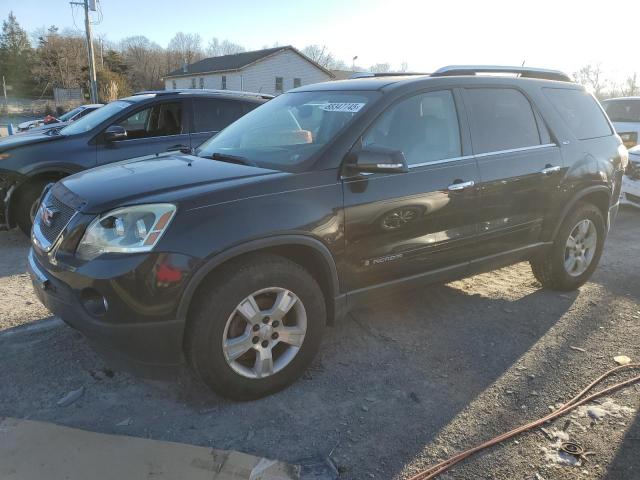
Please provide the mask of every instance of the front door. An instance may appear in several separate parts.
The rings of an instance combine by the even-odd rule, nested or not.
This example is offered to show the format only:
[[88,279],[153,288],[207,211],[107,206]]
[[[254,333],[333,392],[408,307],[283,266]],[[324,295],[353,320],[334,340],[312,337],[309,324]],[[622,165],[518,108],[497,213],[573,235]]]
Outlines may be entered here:
[[462,272],[472,256],[472,246],[476,233],[474,206],[479,196],[475,185],[478,180],[476,161],[465,153],[453,91],[445,90],[414,95],[397,102],[378,118],[361,139],[361,146],[380,146],[402,151],[409,165],[409,173],[358,175],[343,180],[346,246],[345,274],[342,280],[349,291],[366,291],[377,285],[398,281],[455,266]]
[[481,196],[477,211],[479,232],[477,252],[478,256],[486,256],[526,247],[540,241],[543,220],[549,217],[555,194],[562,176],[562,159],[560,148],[551,141],[550,135],[541,117],[536,113],[527,97],[515,88],[466,88],[464,92],[464,100],[468,115],[473,149],[479,167]]
[[97,161],[98,165],[110,163],[122,160],[184,148],[189,148],[190,142],[188,130],[185,120],[185,114],[182,100],[154,104],[142,108],[117,121],[113,125],[122,126],[127,132],[127,139],[107,143],[102,140],[97,143]]

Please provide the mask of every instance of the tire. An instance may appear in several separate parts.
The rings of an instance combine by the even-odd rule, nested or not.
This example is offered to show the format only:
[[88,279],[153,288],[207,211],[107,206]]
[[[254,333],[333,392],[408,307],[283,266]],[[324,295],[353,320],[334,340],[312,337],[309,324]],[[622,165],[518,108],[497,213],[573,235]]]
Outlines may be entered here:
[[[293,382],[303,373],[318,351],[326,323],[325,299],[319,285],[309,273],[299,265],[280,256],[268,254],[256,254],[224,267],[215,273],[215,277],[202,287],[189,316],[185,338],[185,353],[197,376],[214,391],[223,396],[237,400],[253,400],[277,392]],[[275,311],[264,317],[280,298],[287,302],[296,297],[287,313],[283,318]],[[232,347],[222,348],[225,341],[228,345],[239,339],[237,353],[250,346],[236,361],[229,359],[233,353]],[[241,315],[239,308],[240,304],[258,306],[260,313],[251,319],[252,306],[242,309],[250,314]],[[293,346],[283,339],[295,330],[285,329],[296,329],[295,343],[302,341],[299,347]],[[268,357],[267,350],[272,353],[271,374],[268,360],[258,361]],[[302,322],[307,330],[301,338]],[[273,335],[278,332],[282,336],[273,341]],[[252,295],[256,303],[247,300]]]
[[20,229],[25,235],[30,236],[32,224],[33,223],[32,216],[35,212],[34,207],[37,208],[36,202],[39,200],[43,190],[52,181],[48,180],[32,181],[21,188],[16,201],[15,215],[16,223]]
[[[530,261],[533,273],[537,280],[545,287],[553,290],[568,291],[574,290],[580,287],[589,279],[596,268],[601,256],[606,236],[606,225],[601,211],[594,205],[587,203],[579,203],[567,216],[561,226],[551,248],[544,255]],[[592,225],[596,235],[595,241],[587,242],[588,237],[582,242],[583,246],[593,242],[594,248],[585,270],[577,265],[583,262],[574,260],[573,268],[571,263],[572,249],[568,245],[570,235],[578,232],[579,224],[584,225],[589,224],[589,232]]]

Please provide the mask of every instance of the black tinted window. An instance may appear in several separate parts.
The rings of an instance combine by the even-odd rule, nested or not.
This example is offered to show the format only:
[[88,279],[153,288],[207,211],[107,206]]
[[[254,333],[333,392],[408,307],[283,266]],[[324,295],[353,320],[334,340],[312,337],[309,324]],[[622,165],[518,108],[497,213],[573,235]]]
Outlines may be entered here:
[[510,89],[479,88],[466,90],[466,104],[469,114],[474,153],[484,153],[538,145],[541,143],[537,125],[533,111],[529,102],[525,96],[517,90]]
[[592,96],[583,90],[554,88],[544,88],[545,93],[574,135],[580,140],[611,135],[612,133],[606,118],[596,101]]
[[243,115],[243,104],[239,102],[210,99],[194,99],[194,132],[213,132],[220,131]]
[[611,121],[616,122],[640,122],[640,99],[626,99],[622,100],[611,100],[603,102],[603,106]]
[[183,133],[182,124],[182,102],[167,103],[157,104],[151,107],[136,112],[117,124],[121,126],[127,131],[127,140],[143,138],[176,135]]
[[450,91],[440,91],[417,95],[401,101],[390,108],[378,119],[363,138],[363,146],[374,145],[395,149],[403,152],[409,165],[461,156],[460,137],[457,115],[454,101]]

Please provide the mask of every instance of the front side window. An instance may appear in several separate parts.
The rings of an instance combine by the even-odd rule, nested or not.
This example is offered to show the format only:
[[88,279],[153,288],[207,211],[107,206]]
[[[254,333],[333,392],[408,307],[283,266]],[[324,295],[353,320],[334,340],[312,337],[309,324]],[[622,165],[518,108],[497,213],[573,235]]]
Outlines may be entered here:
[[216,136],[206,141],[198,150],[198,156],[209,157],[215,153],[233,155],[260,166],[293,171],[332,141],[357,117],[362,114],[369,102],[380,95],[379,92],[313,91],[283,94],[253,110],[233,123]]
[[180,102],[158,104],[139,111],[133,114],[116,124],[124,128],[127,132],[127,140],[183,134],[182,125],[182,107]]
[[561,88],[544,88],[543,91],[574,135],[581,140],[606,136],[613,134],[608,122],[594,97],[584,90]]
[[109,118],[117,115],[127,108],[131,107],[131,103],[126,101],[115,101],[95,110],[60,130],[60,134],[68,136],[87,132],[96,127],[103,122],[107,121]]
[[194,133],[207,132],[216,132],[221,130],[239,118],[243,115],[243,106],[242,102],[211,99],[194,99]]
[[538,128],[534,113],[528,100],[519,90],[503,88],[475,88],[465,90],[465,104],[468,110],[474,153],[478,154],[534,146],[541,144]]
[[282,93],[283,91],[283,77],[276,77],[275,80],[275,91],[279,93]]
[[461,156],[460,134],[456,109],[452,93],[447,90],[420,94],[403,100],[390,107],[381,117],[376,120],[362,139],[363,146],[378,146],[403,151],[408,164],[417,164]]
[[227,88],[227,79],[226,75],[222,75],[221,78],[221,88],[222,90],[226,90]]

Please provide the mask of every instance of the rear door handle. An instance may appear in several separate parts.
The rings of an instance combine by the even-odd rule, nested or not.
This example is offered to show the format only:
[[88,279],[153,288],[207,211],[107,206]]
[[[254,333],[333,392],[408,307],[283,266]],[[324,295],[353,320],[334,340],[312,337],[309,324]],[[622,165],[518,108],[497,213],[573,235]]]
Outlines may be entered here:
[[475,185],[475,181],[469,181],[465,182],[462,182],[454,183],[448,186],[448,190],[452,192],[455,192],[462,191]]
[[558,166],[547,166],[540,172],[544,175],[551,175],[556,173],[560,171],[562,167]]

